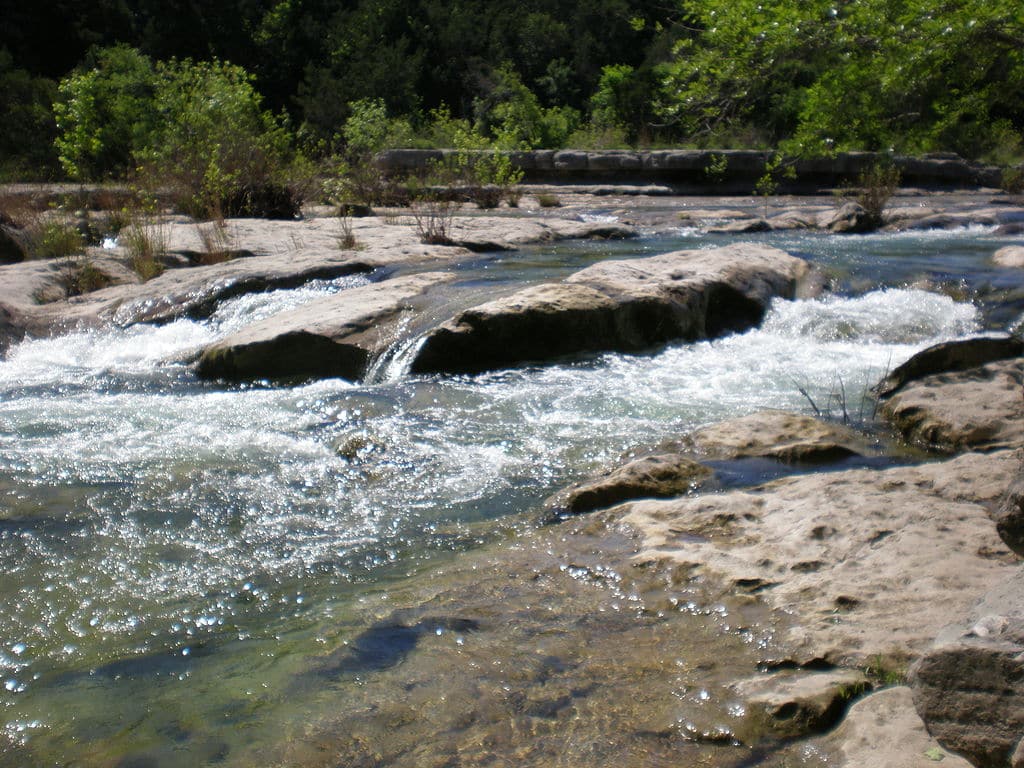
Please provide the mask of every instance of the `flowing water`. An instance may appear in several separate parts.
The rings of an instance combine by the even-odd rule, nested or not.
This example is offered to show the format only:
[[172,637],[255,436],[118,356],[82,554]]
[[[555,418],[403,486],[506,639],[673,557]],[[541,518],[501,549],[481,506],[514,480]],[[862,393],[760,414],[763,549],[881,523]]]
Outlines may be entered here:
[[[670,764],[686,752],[693,763],[737,765],[749,760],[727,737],[738,713],[723,691],[727,676],[757,663],[778,622],[758,605],[680,582],[676,573],[630,568],[631,542],[600,516],[559,526],[538,527],[538,509],[546,495],[635,449],[710,422],[768,407],[809,411],[810,404],[870,421],[863,390],[928,343],[1014,324],[1021,312],[1020,271],[992,269],[988,258],[1004,242],[986,230],[840,237],[804,234],[753,236],[815,261],[834,280],[835,292],[821,299],[774,303],[761,329],[711,342],[677,346],[649,355],[616,355],[469,377],[412,377],[403,372],[420,327],[361,385],[332,380],[291,387],[220,385],[197,381],[184,361],[203,346],[251,321],[366,281],[352,278],[233,299],[206,321],[81,333],[17,345],[0,366],[0,765],[104,766]],[[478,256],[462,265],[445,307],[452,308],[606,258],[629,258],[729,241],[680,229],[629,242],[573,244]]]

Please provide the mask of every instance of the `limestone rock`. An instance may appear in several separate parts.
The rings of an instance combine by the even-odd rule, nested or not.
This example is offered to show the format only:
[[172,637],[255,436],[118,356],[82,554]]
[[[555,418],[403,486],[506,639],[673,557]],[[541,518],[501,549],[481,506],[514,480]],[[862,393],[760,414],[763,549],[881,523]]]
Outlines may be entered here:
[[12,225],[0,222],[0,265],[17,263],[25,260],[27,256],[27,249],[24,237],[20,230]]
[[666,444],[678,450],[685,450],[705,459],[728,459],[758,457],[771,458],[790,464],[820,464],[832,462],[856,455],[867,455],[873,452],[864,436],[846,426],[827,422],[805,415],[781,411],[768,410],[702,427],[682,440]]
[[1012,578],[992,589],[975,609],[966,623],[947,628],[911,670],[911,684],[916,708],[933,736],[946,748],[964,755],[978,768],[1009,768],[1024,734],[1024,575],[1018,567]]
[[773,296],[792,297],[809,268],[805,262],[771,247],[740,244],[711,250],[675,252],[638,260],[602,262],[572,275],[563,282],[538,285],[464,311],[428,335],[413,364],[413,372],[478,372],[571,355],[608,351],[637,352],[676,341],[711,338],[759,324]]
[[922,350],[894,370],[873,389],[879,397],[888,397],[909,382],[933,374],[967,370],[994,361],[1024,356],[1024,341],[1014,337],[991,337],[987,336],[941,343]]
[[297,379],[315,377],[339,377],[354,381],[362,377],[371,361],[395,341],[397,324],[403,313],[413,310],[423,293],[431,287],[453,278],[445,273],[423,273],[348,290],[273,316],[216,343],[204,351],[197,365],[197,374],[202,378],[245,379]]
[[993,516],[999,533],[1005,543],[1017,554],[1024,557],[1024,479],[1018,479],[1008,491]]
[[929,647],[950,616],[966,613],[978,597],[1017,569],[1016,560],[998,536],[988,511],[1005,493],[1020,463],[1012,450],[989,454],[969,454],[945,462],[883,470],[852,470],[784,478],[754,489],[673,499],[630,502],[612,510],[616,520],[639,533],[642,549],[637,562],[667,562],[686,569],[691,578],[723,579],[740,592],[755,592],[767,605],[786,612],[793,623],[780,639],[792,645],[796,660],[824,659],[834,664],[863,665],[876,655],[905,661]]
[[767,220],[759,218],[752,219],[742,219],[711,227],[706,230],[709,234],[742,234],[764,232],[771,231],[772,226]]
[[863,673],[855,670],[841,670],[825,672],[783,672],[741,681],[733,686],[735,692],[744,705],[744,718],[734,732],[741,742],[752,744],[767,733],[779,738],[798,738],[822,732],[835,725],[852,700],[871,688]]
[[937,765],[947,768],[970,768],[970,763],[961,757],[945,750],[928,733],[923,722],[914,709],[911,691],[905,685],[874,692],[853,704],[837,728],[815,746],[831,755],[829,763],[844,768],[866,768],[870,766],[882,768],[933,768]]
[[599,478],[575,485],[558,493],[545,502],[545,507],[553,514],[581,514],[597,509],[609,507],[629,499],[670,497],[684,494],[698,487],[713,474],[710,469],[687,457],[677,454],[663,454],[642,457],[608,472]]
[[993,256],[993,262],[998,266],[1014,268],[1024,268],[1024,246],[1007,246],[997,250]]
[[847,202],[837,210],[825,212],[818,217],[817,222],[819,228],[839,233],[858,233],[868,231],[874,228],[867,211],[859,204],[855,202]]
[[884,403],[880,413],[909,441],[946,452],[983,449],[987,450],[1024,445],[1024,358],[1015,358],[951,373],[934,374],[907,384]]

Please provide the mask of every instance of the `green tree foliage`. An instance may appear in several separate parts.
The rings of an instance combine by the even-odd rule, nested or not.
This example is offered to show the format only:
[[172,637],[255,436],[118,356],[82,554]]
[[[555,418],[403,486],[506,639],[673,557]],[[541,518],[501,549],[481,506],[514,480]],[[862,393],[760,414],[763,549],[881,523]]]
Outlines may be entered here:
[[283,123],[261,107],[261,98],[252,86],[252,77],[241,68],[218,60],[202,62],[175,59],[155,64],[135,49],[121,46],[97,51],[94,65],[62,80],[56,110],[60,132],[56,141],[63,167],[74,178],[100,178],[139,169],[149,172],[159,185],[174,187],[184,208],[195,214],[240,213],[256,197],[285,186],[292,158],[291,137]]
[[59,85],[59,98],[53,106],[59,131],[56,146],[61,164],[70,177],[78,179],[97,179],[109,176],[122,176],[135,165],[135,153],[152,144],[155,121],[154,102],[157,78],[152,62],[133,48],[121,45],[97,51],[93,56],[93,64],[64,78]]
[[493,72],[493,81],[484,97],[478,98],[474,104],[477,126],[481,133],[493,135],[496,146],[505,149],[553,148],[561,147],[579,124],[579,113],[569,107],[542,107],[538,98],[521,80],[510,64],[506,63]]
[[0,177],[47,175],[56,170],[57,161],[53,143],[56,133],[52,104],[56,96],[56,83],[50,79],[34,76],[25,70],[14,67],[11,55],[5,50],[0,49],[0,124],[3,128],[0,132]]
[[689,135],[721,137],[741,126],[755,126],[767,143],[793,138],[802,151],[849,148],[908,150],[951,149],[973,157],[1018,140],[1024,123],[1024,15],[1017,0],[858,0],[785,0],[775,3],[741,0],[681,0],[692,33],[677,44],[673,63],[668,67],[667,94],[661,113]]

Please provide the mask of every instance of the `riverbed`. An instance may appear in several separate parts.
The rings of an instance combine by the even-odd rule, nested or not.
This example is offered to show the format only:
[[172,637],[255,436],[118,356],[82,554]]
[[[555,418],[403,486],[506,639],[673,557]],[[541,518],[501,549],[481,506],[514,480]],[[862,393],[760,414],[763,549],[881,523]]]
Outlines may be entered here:
[[[353,276],[229,300],[207,319],[77,332],[19,344],[0,363],[0,680],[0,764],[101,766],[292,765],[746,765],[761,757],[730,737],[739,712],[726,683],[756,668],[785,621],[751,598],[725,594],[713,584],[681,584],[672,569],[635,567],[633,541],[603,516],[546,526],[539,511],[546,496],[635,450],[719,420],[770,408],[823,413],[877,430],[869,388],[916,351],[939,341],[1015,326],[1021,314],[1020,271],[993,267],[991,254],[1011,241],[989,227],[865,235],[792,232],[717,236],[683,225],[650,227],[633,240],[540,245],[470,256],[457,264],[446,307],[459,307],[524,284],[557,278],[595,262],[754,239],[810,260],[827,276],[832,290],[817,298],[774,302],[760,329],[640,355],[610,354],[472,376],[410,376],[401,353],[377,368],[367,384],[328,380],[289,386],[198,381],[187,362],[203,347],[258,318],[367,283],[373,276]],[[756,483],[761,468],[736,467],[733,484]],[[611,207],[592,202],[585,216],[617,218]]]

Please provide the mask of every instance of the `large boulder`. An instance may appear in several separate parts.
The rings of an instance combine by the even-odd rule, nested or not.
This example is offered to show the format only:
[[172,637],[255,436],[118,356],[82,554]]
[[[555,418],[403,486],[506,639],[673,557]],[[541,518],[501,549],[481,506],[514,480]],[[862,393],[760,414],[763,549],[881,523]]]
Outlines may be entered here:
[[931,734],[946,748],[963,755],[980,768],[1017,768],[1024,763],[1024,615],[1024,575],[1018,566],[1012,578],[992,589],[975,609],[967,622],[947,628],[911,670],[911,683],[916,707]]
[[208,347],[201,355],[196,370],[199,377],[235,380],[260,379],[292,380],[320,377],[338,377],[354,381],[362,378],[371,362],[398,339],[398,325],[404,314],[415,311],[427,289],[453,278],[446,273],[422,273],[348,290],[276,315],[246,328]]
[[533,286],[506,297],[467,310],[429,334],[413,363],[413,372],[478,372],[573,355],[608,351],[639,352],[672,342],[711,338],[758,325],[774,296],[794,297],[798,283],[810,270],[806,262],[774,248],[750,244],[739,244],[711,250],[674,252],[644,259],[603,262],[580,271],[562,282]]

